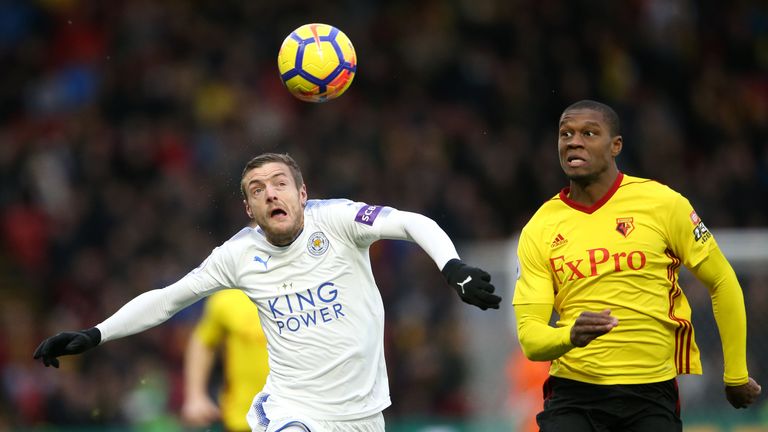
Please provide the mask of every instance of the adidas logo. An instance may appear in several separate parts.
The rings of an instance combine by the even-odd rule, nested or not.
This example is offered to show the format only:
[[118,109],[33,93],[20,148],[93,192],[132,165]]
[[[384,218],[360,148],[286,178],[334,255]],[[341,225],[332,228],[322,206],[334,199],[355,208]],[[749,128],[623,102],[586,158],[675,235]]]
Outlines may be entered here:
[[552,241],[551,246],[552,249],[562,246],[566,244],[567,244],[568,240],[564,238],[562,234],[558,233],[554,240]]

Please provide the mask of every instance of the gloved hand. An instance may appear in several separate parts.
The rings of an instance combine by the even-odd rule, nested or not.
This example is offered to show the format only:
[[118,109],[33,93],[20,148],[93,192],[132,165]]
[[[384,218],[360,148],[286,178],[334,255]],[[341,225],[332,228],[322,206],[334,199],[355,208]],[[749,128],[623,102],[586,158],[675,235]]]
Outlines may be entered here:
[[460,260],[455,258],[448,261],[441,271],[450,286],[456,290],[462,300],[466,303],[474,305],[483,310],[490,308],[498,309],[502,297],[493,294],[495,287],[490,283],[491,277],[487,272],[481,269],[467,265]]
[[33,357],[35,359],[42,359],[43,364],[47,367],[52,366],[58,368],[60,363],[57,357],[64,355],[79,354],[98,345],[101,340],[101,332],[95,327],[86,330],[62,332],[46,339],[41,343],[35,351]]

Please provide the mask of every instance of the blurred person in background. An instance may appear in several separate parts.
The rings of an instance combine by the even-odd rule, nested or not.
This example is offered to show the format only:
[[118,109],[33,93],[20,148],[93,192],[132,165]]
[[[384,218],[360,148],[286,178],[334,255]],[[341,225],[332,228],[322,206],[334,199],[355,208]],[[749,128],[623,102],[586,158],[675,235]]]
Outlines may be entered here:
[[262,391],[254,397],[247,417],[251,430],[273,432],[278,430],[288,432],[337,430],[384,431],[383,411],[390,403],[387,374],[384,357],[384,311],[381,297],[372,274],[369,253],[370,245],[380,239],[408,240],[416,243],[431,257],[447,281],[463,301],[483,309],[498,309],[501,298],[495,294],[488,272],[461,262],[451,239],[434,221],[420,214],[342,199],[309,201],[300,168],[294,159],[286,154],[265,153],[247,162],[240,183],[245,211],[252,223],[212,252],[200,266],[175,283],[164,288],[148,291],[131,300],[105,321],[90,329],[63,332],[43,340],[33,355],[47,366],[59,367],[58,356],[81,353],[107,341],[131,335],[161,324],[179,311],[207,296],[226,288],[238,287],[256,303],[269,348],[269,375]]
[[[190,338],[184,360],[184,402],[181,409],[182,419],[186,425],[196,427],[207,427],[220,420],[226,432],[250,431],[246,418],[253,396],[263,388],[269,372],[266,339],[261,326],[257,309],[251,300],[240,290],[225,290],[216,293],[206,299],[203,315]],[[219,406],[211,397],[208,391],[218,352],[223,348],[223,386],[220,393]]]
[[[560,164],[571,184],[544,204],[528,222],[521,233],[518,249],[519,273],[513,300],[520,344],[527,358],[537,361],[551,361],[550,374],[544,385],[544,408],[536,418],[541,431],[682,431],[676,375],[703,373],[691,321],[691,308],[678,282],[680,265],[684,265],[708,287],[723,347],[725,395],[734,408],[745,408],[755,402],[762,389],[748,374],[746,355],[746,315],[742,291],[737,277],[712,236],[687,199],[668,187],[651,180],[626,175],[619,171],[615,159],[624,147],[617,114],[607,105],[586,99],[566,107],[559,120],[558,147]],[[559,318],[556,328],[548,325],[554,308]]]

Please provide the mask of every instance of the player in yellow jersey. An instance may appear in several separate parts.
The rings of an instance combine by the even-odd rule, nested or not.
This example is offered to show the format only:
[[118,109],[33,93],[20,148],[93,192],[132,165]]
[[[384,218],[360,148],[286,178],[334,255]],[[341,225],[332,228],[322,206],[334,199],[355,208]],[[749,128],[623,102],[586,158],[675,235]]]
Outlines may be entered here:
[[[536,416],[541,431],[613,431],[682,431],[676,375],[702,372],[688,301],[678,282],[679,266],[684,265],[708,287],[723,347],[725,395],[735,408],[745,408],[756,400],[762,388],[748,375],[746,356],[746,315],[741,288],[734,272],[713,237],[686,198],[666,186],[650,180],[628,176],[619,171],[615,160],[623,145],[618,116],[609,106],[585,99],[566,108],[559,121],[558,148],[560,163],[571,185],[542,205],[521,232],[518,249],[518,276],[513,301],[521,346],[528,359],[552,362],[545,388],[544,410]],[[555,327],[548,325],[554,308],[558,319]]]
[[[224,290],[214,294],[207,300],[202,317],[190,339],[185,358],[183,420],[189,426],[208,426],[220,419],[226,431],[251,431],[246,418],[252,399],[264,386],[269,371],[266,341],[259,319],[257,308],[241,290]],[[223,347],[223,363],[224,385],[220,394],[220,409],[208,394],[208,384],[219,347]]]

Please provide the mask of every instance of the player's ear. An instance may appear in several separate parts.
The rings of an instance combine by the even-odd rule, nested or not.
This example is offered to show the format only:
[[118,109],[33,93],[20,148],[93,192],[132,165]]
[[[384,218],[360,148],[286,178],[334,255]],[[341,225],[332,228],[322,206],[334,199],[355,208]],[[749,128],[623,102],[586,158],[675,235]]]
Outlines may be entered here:
[[247,201],[248,200],[243,200],[243,202],[245,209],[246,213],[250,219],[254,219],[254,216],[252,211]]
[[617,157],[620,153],[623,147],[623,138],[621,135],[617,135],[612,138],[611,145],[611,154],[613,157]]
[[306,188],[306,184],[302,184],[302,185],[299,189],[300,202],[303,208],[304,206],[305,208],[308,198],[307,190]]

